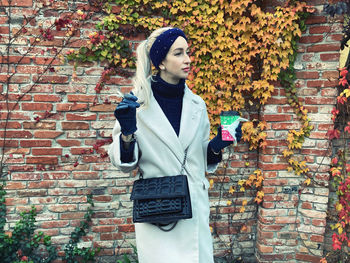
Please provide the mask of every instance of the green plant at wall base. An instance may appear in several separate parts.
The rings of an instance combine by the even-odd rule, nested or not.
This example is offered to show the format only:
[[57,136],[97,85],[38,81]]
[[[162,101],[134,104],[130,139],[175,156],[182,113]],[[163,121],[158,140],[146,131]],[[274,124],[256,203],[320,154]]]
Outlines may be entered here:
[[[4,189],[5,184],[3,181],[0,185],[0,263],[20,263],[24,262],[33,263],[50,263],[59,257],[57,253],[57,247],[52,244],[51,237],[40,231],[36,232],[36,225],[35,225],[37,213],[36,208],[33,206],[29,211],[21,212],[20,216],[21,218],[10,232],[4,230],[6,222],[6,209],[5,198],[6,192]],[[64,246],[64,256],[60,257],[65,263],[92,262],[94,261],[96,255],[100,249],[98,248],[81,248],[77,246],[82,237],[85,236],[89,228],[89,224],[91,221],[93,202],[90,194],[88,197],[88,202],[91,206],[84,216],[84,220],[80,222],[80,226],[76,227],[75,231],[71,233],[70,243]]]
[[80,226],[76,227],[74,231],[71,233],[71,237],[68,244],[64,246],[64,250],[65,254],[63,258],[65,261],[67,263],[89,262],[94,260],[95,255],[100,251],[100,248],[79,248],[78,243],[82,237],[86,235],[89,228],[89,224],[93,213],[91,207],[95,206],[92,200],[92,195],[88,195],[87,202],[92,206],[88,208],[88,210],[84,216],[85,220],[80,222]]
[[[21,218],[15,225],[11,232],[5,233],[4,228],[6,221],[6,211],[5,198],[6,192],[4,189],[4,184],[0,184],[0,214],[1,218],[0,227],[0,262],[3,263],[31,262],[36,263],[48,263],[57,258],[57,253],[56,248],[52,245],[50,236],[44,234],[40,231],[35,233],[36,226],[35,225],[37,212],[35,207],[32,207],[29,211],[21,212],[20,216]],[[41,250],[45,248],[44,256]]]

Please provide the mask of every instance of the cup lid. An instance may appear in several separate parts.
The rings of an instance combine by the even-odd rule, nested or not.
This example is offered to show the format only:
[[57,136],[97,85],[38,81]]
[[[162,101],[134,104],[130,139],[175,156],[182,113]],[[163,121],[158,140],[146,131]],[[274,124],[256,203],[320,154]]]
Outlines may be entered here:
[[239,115],[237,116],[241,115],[236,111],[231,110],[229,111],[222,111],[220,115],[221,116],[236,116]]

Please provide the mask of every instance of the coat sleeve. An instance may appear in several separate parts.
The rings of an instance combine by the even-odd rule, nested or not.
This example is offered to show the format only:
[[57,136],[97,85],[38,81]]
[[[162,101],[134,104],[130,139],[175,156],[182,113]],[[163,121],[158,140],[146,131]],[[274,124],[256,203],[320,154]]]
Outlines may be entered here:
[[112,135],[113,141],[113,142],[110,146],[108,152],[111,162],[114,166],[118,168],[123,172],[128,173],[126,172],[130,172],[136,168],[138,161],[139,155],[138,157],[139,148],[136,140],[134,150],[133,156],[133,160],[132,161],[127,163],[123,163],[121,160],[120,139],[119,139],[121,134],[119,122],[117,120],[113,129]]
[[202,137],[203,139],[202,143],[203,147],[203,153],[205,157],[206,172],[210,173],[214,173],[215,172],[217,168],[219,163],[209,164],[208,163],[208,158],[207,154],[209,141],[210,129],[210,125],[206,107],[205,104],[205,102],[203,100],[205,110],[203,123],[204,121],[202,132],[203,132]]

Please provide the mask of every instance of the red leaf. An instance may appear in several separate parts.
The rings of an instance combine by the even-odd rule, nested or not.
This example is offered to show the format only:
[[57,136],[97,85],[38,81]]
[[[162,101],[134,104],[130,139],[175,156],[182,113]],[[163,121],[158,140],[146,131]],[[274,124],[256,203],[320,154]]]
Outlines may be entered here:
[[327,133],[327,137],[328,135],[330,140],[331,140],[335,138],[338,139],[340,138],[340,131],[336,129],[332,130],[329,130]]
[[345,127],[344,130],[345,131],[349,133],[350,135],[350,122],[348,122],[348,126]]

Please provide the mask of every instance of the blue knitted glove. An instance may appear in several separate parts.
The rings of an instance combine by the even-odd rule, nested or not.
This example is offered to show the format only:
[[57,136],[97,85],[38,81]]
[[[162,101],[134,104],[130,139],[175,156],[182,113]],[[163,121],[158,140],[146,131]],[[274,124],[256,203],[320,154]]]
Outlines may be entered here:
[[[220,125],[218,128],[216,137],[215,137],[210,141],[209,145],[216,154],[226,147],[232,144],[234,142],[232,141],[223,141],[222,138],[222,129]],[[235,131],[236,131],[235,137],[236,137],[238,143],[241,139],[242,135],[242,129],[241,131],[242,124],[240,123],[236,129]]]
[[140,107],[140,104],[136,102],[138,98],[134,96],[132,92],[129,93],[131,94],[126,94],[121,102],[119,103],[114,112],[114,114],[116,118],[120,124],[122,134],[124,135],[128,135],[132,134],[137,130],[136,123],[136,108]]
[[242,124],[240,123],[236,129],[235,132],[236,130],[236,135],[235,133],[236,137],[237,143],[241,141],[242,135]]

